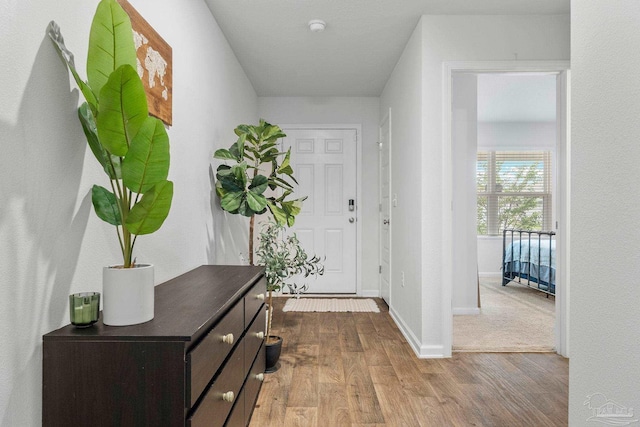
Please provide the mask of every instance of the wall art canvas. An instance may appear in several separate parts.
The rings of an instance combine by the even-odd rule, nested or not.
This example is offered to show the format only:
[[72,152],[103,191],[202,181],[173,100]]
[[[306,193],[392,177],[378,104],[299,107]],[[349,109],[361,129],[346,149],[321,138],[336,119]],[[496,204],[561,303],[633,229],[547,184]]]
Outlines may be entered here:
[[133,30],[137,56],[137,71],[141,78],[146,91],[149,110],[150,114],[158,118],[168,125],[172,125],[172,49],[167,43],[133,7],[127,0],[117,0],[130,17]]

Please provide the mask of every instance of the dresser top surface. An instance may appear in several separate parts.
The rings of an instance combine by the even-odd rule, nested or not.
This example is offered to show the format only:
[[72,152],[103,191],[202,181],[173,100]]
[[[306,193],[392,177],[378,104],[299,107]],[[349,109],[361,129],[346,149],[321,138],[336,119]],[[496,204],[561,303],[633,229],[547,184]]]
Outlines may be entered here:
[[155,287],[155,306],[154,319],[142,324],[127,326],[105,326],[101,319],[90,328],[76,328],[71,324],[44,335],[43,340],[138,340],[175,341],[192,341],[212,325],[218,322],[221,318],[263,275],[263,267],[253,266],[223,266],[203,265]]

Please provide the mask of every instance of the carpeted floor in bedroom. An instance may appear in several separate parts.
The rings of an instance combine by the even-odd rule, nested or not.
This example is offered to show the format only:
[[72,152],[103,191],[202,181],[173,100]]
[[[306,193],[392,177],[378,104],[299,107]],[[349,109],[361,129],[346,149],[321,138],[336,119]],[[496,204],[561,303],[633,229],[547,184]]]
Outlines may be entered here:
[[555,297],[548,297],[544,293],[513,283],[503,287],[499,278],[480,278],[481,315],[455,315],[453,322],[453,351],[492,352],[554,352]]

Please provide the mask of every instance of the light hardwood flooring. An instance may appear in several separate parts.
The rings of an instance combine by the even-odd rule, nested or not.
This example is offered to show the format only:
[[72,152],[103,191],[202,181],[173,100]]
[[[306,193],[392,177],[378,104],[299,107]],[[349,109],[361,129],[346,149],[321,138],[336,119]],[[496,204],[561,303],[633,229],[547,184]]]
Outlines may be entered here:
[[391,318],[383,301],[377,300],[382,313],[317,313],[281,312],[285,298],[276,298],[272,332],[284,338],[279,371],[266,375],[249,427],[272,426],[334,427],[385,426],[565,426],[568,422],[568,360],[550,353],[455,353],[451,359],[418,359]]

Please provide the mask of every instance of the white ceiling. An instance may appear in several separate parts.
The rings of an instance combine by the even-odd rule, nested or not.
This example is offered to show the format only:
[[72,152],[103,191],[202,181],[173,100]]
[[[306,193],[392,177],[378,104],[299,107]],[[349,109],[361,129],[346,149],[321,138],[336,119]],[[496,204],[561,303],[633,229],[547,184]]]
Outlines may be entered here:
[[478,74],[477,108],[479,122],[552,122],[556,120],[556,74],[547,74],[512,73],[508,74]]
[[[428,14],[568,14],[571,0],[205,0],[259,96],[379,96],[421,15]],[[313,19],[322,19],[328,23],[323,33],[311,33],[306,24]]]

